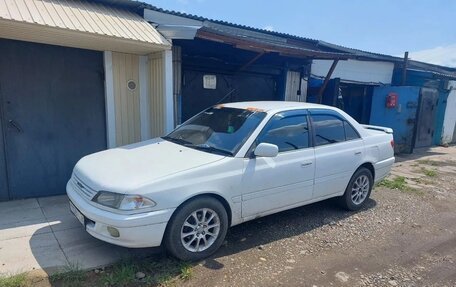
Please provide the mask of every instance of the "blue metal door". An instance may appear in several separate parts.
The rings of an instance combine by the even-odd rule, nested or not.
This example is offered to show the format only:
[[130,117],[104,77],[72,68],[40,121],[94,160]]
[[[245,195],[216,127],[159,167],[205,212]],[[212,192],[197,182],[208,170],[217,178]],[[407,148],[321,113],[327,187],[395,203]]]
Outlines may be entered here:
[[[0,106],[3,115],[2,119],[8,186],[8,198],[10,199],[63,194],[74,165],[83,156],[106,148],[103,72],[103,58],[101,52],[8,40],[1,39],[0,44]],[[0,156],[0,178],[1,176],[1,154]],[[5,199],[3,189],[0,194]]]
[[[420,87],[404,86],[387,86],[383,87],[375,87],[373,92],[370,121],[370,124],[388,127],[392,128],[394,130],[395,152],[402,153],[410,153],[413,151],[415,130],[417,118],[417,111],[420,92]],[[386,98],[389,93],[396,93],[398,96],[397,105],[393,108],[386,108]]]

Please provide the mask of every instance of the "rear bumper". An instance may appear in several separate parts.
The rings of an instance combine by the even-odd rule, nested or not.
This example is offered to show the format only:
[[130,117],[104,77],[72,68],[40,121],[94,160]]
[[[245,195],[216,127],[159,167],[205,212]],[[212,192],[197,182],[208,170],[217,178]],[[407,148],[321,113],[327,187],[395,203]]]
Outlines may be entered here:
[[[67,193],[70,200],[74,205],[85,217],[85,230],[94,237],[99,239],[116,245],[133,248],[153,247],[160,246],[162,241],[165,230],[168,222],[175,209],[169,209],[150,212],[138,214],[128,215],[114,213],[98,208],[90,203],[77,192],[73,188],[71,184],[67,184]],[[119,237],[113,237],[108,231],[108,227],[113,227],[119,231]]]
[[385,160],[383,160],[374,164],[375,172],[375,182],[379,182],[380,181],[388,175],[395,161],[395,157],[392,157]]

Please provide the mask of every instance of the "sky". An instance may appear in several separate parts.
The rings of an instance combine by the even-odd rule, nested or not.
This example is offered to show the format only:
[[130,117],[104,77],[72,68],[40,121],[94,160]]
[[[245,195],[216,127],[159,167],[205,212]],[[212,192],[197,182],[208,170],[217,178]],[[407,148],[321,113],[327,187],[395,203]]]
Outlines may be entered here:
[[450,0],[278,0],[152,0],[142,0],[160,8],[193,14],[213,19],[219,20],[301,36],[368,51],[398,56],[403,56],[405,51],[409,51],[412,59],[456,67],[456,0]]

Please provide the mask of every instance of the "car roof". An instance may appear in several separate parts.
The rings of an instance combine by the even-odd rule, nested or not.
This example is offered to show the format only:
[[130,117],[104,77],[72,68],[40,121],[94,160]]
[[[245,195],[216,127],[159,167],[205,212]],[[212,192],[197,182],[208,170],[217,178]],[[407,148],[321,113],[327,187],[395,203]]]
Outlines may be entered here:
[[301,102],[283,101],[252,101],[248,102],[244,102],[224,103],[217,106],[225,107],[243,109],[254,109],[263,111],[267,112],[294,109],[307,109],[311,108],[330,109],[335,109],[329,106],[317,104]]

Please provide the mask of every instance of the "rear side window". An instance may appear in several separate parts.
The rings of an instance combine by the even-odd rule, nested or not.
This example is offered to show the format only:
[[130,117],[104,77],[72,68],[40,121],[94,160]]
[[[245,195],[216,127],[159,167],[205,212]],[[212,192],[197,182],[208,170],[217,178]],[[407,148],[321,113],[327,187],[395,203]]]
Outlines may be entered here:
[[269,143],[277,145],[279,148],[279,152],[282,152],[300,149],[309,147],[309,133],[307,119],[306,115],[297,115],[285,117],[281,115],[276,115],[271,120],[258,138],[257,143]]
[[352,140],[360,138],[359,134],[356,131],[348,122],[344,121],[344,125],[346,140]]
[[345,141],[344,121],[343,121],[337,117],[330,115],[311,115],[312,119],[313,127],[315,131],[315,145],[318,146],[324,145],[341,142]]

